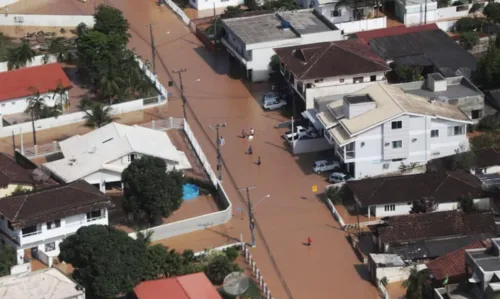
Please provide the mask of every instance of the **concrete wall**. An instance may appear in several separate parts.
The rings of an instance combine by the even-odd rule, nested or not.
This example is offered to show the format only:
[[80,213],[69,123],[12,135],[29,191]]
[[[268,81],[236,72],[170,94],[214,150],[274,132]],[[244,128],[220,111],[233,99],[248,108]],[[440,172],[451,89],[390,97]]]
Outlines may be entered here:
[[[191,22],[189,18],[184,12],[183,10],[176,5],[173,1],[169,0],[159,0],[168,5],[177,15],[186,25],[190,25]],[[204,0],[200,0],[202,1]]]
[[384,15],[384,17],[366,19],[355,21],[343,22],[334,24],[341,30],[343,30],[343,34],[350,34],[363,31],[387,28],[387,19]]
[[220,8],[230,6],[236,6],[241,4],[245,4],[243,0],[190,0],[189,2],[191,6],[198,10],[205,10],[209,9]]
[[[48,55],[40,55],[33,57],[32,61],[31,62],[27,62],[25,67],[29,67],[42,65],[57,62],[57,57],[53,54],[46,54]],[[0,62],[0,72],[4,72],[9,71],[8,68],[8,62]],[[44,58],[46,56],[47,58],[47,63],[45,63]],[[0,17],[1,19],[1,14]]]
[[292,152],[295,154],[301,154],[305,153],[316,152],[332,149],[334,148],[325,138],[319,137],[319,138],[304,140],[299,140],[293,141],[293,145],[294,146],[290,145],[292,148]]
[[85,23],[89,27],[94,27],[94,19],[92,15],[46,15],[24,14],[25,15],[17,14],[8,14],[2,13],[0,16],[0,26],[33,26],[56,27],[77,27],[81,23]]
[[27,272],[31,272],[31,263],[29,262],[25,262],[27,263],[21,263],[23,264],[16,265],[11,268],[10,273],[12,275],[14,275]]
[[[0,114],[5,115],[16,114],[25,112],[28,107],[28,99],[31,95],[25,97],[13,99],[1,102],[0,107]],[[46,93],[39,95],[44,98],[44,103],[46,106],[53,107],[60,99],[60,95],[56,94],[50,93]]]
[[[450,31],[457,19],[468,16],[473,4],[467,4],[460,6],[452,6],[440,8],[437,8],[437,2],[428,1],[426,9],[425,4],[417,5],[410,5],[404,6],[405,1],[397,0],[396,3],[396,16],[403,21],[405,25],[420,25],[426,22],[429,23],[438,22],[438,27],[445,31]],[[438,21],[449,19],[454,19],[456,20],[439,22]],[[425,11],[427,8],[427,18],[425,18]],[[481,4],[487,5],[487,2],[482,2]]]
[[[409,277],[411,269],[415,266],[412,265],[411,266],[403,267],[391,267],[377,268],[376,271],[376,278],[379,280],[383,279],[384,277],[387,278],[388,283],[403,281],[407,279]],[[416,265],[418,271],[420,271],[427,268],[428,267],[424,264],[420,264]]]

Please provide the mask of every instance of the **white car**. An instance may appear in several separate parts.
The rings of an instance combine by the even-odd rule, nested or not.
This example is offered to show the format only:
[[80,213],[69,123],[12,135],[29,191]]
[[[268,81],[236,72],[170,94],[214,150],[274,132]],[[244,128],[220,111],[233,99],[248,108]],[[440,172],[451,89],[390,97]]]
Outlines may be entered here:
[[329,177],[328,181],[331,183],[340,183],[352,180],[352,176],[351,178],[348,174],[346,174],[339,172],[333,172]]
[[279,109],[287,105],[287,103],[285,100],[281,100],[277,98],[273,98],[275,99],[270,99],[264,100],[262,105],[265,110],[272,110]]
[[268,92],[263,95],[263,102],[266,102],[268,100],[278,100],[282,97],[281,96],[279,93],[275,92]]
[[339,162],[335,161],[319,160],[320,161],[315,161],[313,164],[313,170],[314,172],[320,174],[318,173],[334,170],[341,167],[340,166]]
[[291,141],[292,139],[299,138],[302,136],[309,135],[309,136],[314,138],[318,135],[313,128],[307,128],[307,129],[301,126],[297,126],[293,131],[287,131],[284,136],[286,140]]

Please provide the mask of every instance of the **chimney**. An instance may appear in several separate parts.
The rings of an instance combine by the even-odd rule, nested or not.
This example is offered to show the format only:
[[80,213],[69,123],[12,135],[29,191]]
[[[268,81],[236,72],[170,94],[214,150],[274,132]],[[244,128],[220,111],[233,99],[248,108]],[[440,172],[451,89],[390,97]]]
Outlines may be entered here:
[[347,119],[351,119],[356,117],[376,108],[376,104],[373,100],[370,95],[366,94],[359,94],[355,95],[344,96],[343,114]]
[[447,89],[447,81],[441,74],[437,73],[432,73],[427,75],[427,88],[430,90],[434,92],[446,91]]

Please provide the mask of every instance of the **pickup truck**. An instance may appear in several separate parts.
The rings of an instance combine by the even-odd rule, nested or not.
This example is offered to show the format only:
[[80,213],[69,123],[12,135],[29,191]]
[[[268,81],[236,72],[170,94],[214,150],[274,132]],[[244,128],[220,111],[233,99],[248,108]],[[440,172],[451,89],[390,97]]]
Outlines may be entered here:
[[297,126],[295,130],[291,131],[287,131],[284,136],[284,137],[287,141],[291,141],[301,137],[306,136],[313,138],[319,137],[314,128],[307,128],[307,129],[302,126]]

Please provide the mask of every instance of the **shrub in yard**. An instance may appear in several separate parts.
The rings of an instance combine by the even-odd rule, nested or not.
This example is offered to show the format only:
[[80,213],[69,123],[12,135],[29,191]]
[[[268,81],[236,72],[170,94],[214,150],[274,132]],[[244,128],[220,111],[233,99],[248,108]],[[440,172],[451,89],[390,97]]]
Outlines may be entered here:
[[342,204],[342,198],[344,191],[343,187],[330,187],[326,190],[326,194],[324,194],[329,198],[332,203],[332,204],[337,205]]
[[482,131],[490,131],[500,129],[500,115],[496,114],[494,115],[490,115],[486,116],[480,120],[476,127],[477,130]]
[[229,247],[223,250],[223,251],[230,261],[232,261],[232,262],[238,257],[239,253],[238,249],[235,247]]
[[479,37],[476,32],[470,31],[466,32],[462,32],[460,35],[460,41],[463,46],[468,50],[472,49],[473,47],[479,43]]
[[478,136],[476,136],[470,139],[471,149],[476,150],[484,148],[492,147],[496,149],[500,149],[500,135],[497,133],[491,132],[489,132]]
[[234,271],[238,271],[240,268],[233,264],[225,254],[221,255],[217,254],[211,257],[209,261],[205,270],[205,273],[211,282],[215,285],[221,285],[225,277],[229,274]]
[[473,13],[477,11],[481,8],[481,4],[477,3],[474,3],[469,11],[469,13]]
[[484,21],[485,20],[481,18],[477,18],[465,17],[458,20],[455,25],[455,31],[458,32],[466,32],[476,30],[480,30],[481,26]]

